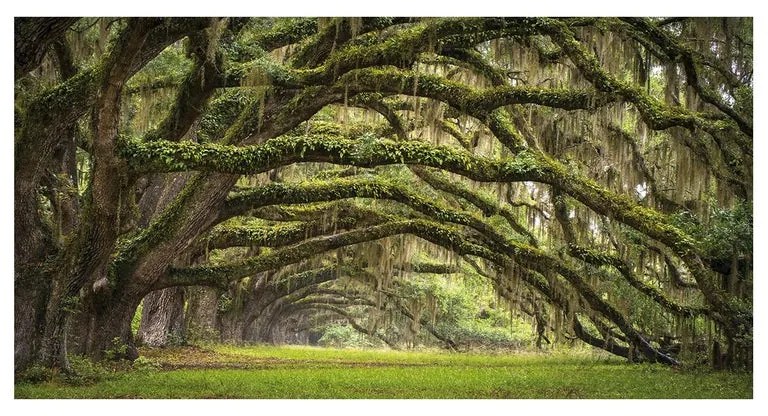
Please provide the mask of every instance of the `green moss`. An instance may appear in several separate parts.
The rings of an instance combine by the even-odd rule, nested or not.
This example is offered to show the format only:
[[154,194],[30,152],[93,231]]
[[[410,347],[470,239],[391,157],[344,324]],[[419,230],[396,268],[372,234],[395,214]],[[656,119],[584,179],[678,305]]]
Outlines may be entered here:
[[183,269],[173,269],[160,286],[173,285],[220,284],[246,277],[261,271],[280,268],[317,254],[338,248],[400,234],[413,234],[460,253],[479,256],[502,263],[505,256],[476,244],[468,242],[466,236],[456,229],[432,221],[416,220],[398,220],[387,223],[305,241],[297,245],[279,249],[249,259],[242,262],[218,266],[199,266]]
[[499,131],[506,131],[521,142],[518,134],[509,133],[515,131],[507,120],[501,121],[500,111],[494,111],[504,106],[518,104],[534,104],[569,110],[580,109],[593,109],[614,101],[616,96],[588,91],[543,88],[524,86],[500,86],[484,89],[479,89],[436,75],[422,74],[390,68],[367,68],[351,72],[343,78],[344,83],[360,90],[368,90],[383,91],[428,97],[444,102],[476,118],[505,126],[505,128],[499,127]]
[[287,18],[285,19],[271,19],[269,23],[273,24],[269,28],[256,31],[250,31],[246,30],[246,36],[240,41],[245,44],[255,44],[266,50],[271,50],[286,45],[295,43],[317,32],[317,21],[313,18]]
[[680,229],[674,226],[670,218],[656,210],[641,205],[626,196],[613,193],[594,181],[568,170],[566,166],[546,155],[542,154],[536,156],[541,170],[541,175],[544,181],[559,186],[573,197],[602,215],[609,215],[667,245],[680,255],[684,256],[697,253],[694,240]]
[[595,56],[587,51],[565,24],[557,20],[547,19],[547,27],[553,39],[573,61],[585,77],[599,90],[611,94],[617,94],[634,104],[646,122],[652,129],[661,130],[676,126],[692,129],[696,126],[712,128],[712,124],[699,116],[677,107],[670,107],[639,89],[613,76],[603,69]]
[[197,132],[198,140],[202,143],[214,141],[223,136],[228,128],[235,122],[246,107],[252,103],[252,96],[239,89],[230,89],[223,92],[212,100],[207,110],[200,119]]
[[324,136],[285,136],[266,141],[263,145],[242,147],[214,144],[199,144],[191,142],[174,143],[161,141],[146,143],[122,138],[119,143],[120,154],[139,172],[163,172],[197,170],[227,173],[254,174],[299,161],[320,161],[366,167],[403,163],[424,165],[441,168],[481,181],[513,181],[534,179],[540,170],[539,164],[531,153],[522,152],[520,157],[502,162],[473,156],[466,151],[444,146],[434,146],[420,142],[395,142],[384,140],[353,140]]
[[[223,248],[237,246],[258,246],[275,247],[298,243],[308,238],[338,230],[342,230],[359,225],[364,225],[371,222],[360,215],[355,216],[346,216],[335,219],[333,224],[327,225],[318,220],[304,222],[279,224],[266,224],[262,220],[261,224],[253,224],[252,220],[250,224],[241,225],[237,224],[229,224],[233,221],[224,222],[210,231],[204,238],[202,243],[209,248]],[[322,210],[322,214],[327,214],[328,210]]]

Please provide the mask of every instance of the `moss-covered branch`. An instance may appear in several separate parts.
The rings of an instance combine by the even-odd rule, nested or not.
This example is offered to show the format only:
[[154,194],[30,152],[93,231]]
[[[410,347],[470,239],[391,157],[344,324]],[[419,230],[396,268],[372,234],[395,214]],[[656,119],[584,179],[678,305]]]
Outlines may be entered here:
[[243,225],[235,226],[224,224],[214,228],[204,237],[201,243],[208,249],[217,249],[240,246],[253,247],[278,247],[297,243],[306,239],[328,234],[358,226],[370,225],[378,222],[377,218],[351,217],[342,217],[326,222],[317,220],[313,221],[282,225],[260,226]]
[[568,215],[568,210],[563,196],[555,189],[553,201],[555,208],[555,216],[562,228],[568,246],[568,252],[571,256],[596,266],[610,266],[620,273],[627,283],[667,310],[679,315],[691,317],[697,315],[710,313],[708,308],[691,307],[681,305],[669,299],[658,289],[644,282],[632,271],[632,267],[619,257],[611,254],[596,251],[580,245]]
[[702,307],[693,307],[680,305],[669,299],[660,291],[654,287],[644,282],[631,271],[631,267],[618,257],[613,255],[608,254],[595,251],[585,247],[572,244],[568,246],[568,251],[571,256],[591,264],[598,266],[602,265],[611,267],[618,271],[627,283],[667,310],[682,316],[691,317],[697,315],[708,315],[712,313],[708,308]]
[[684,127],[691,130],[699,127],[712,133],[728,128],[727,124],[722,121],[708,119],[701,114],[693,113],[677,107],[669,107],[635,87],[621,81],[604,70],[595,56],[587,50],[575,37],[572,31],[561,22],[555,20],[547,19],[548,32],[555,43],[559,45],[578,68],[584,77],[588,80],[600,91],[611,94],[617,94],[634,105],[640,113],[648,126],[656,130],[661,130],[676,126]]
[[431,49],[467,47],[505,35],[526,35],[535,32],[536,19],[527,18],[443,18],[423,21],[397,32],[378,43],[349,46],[330,54],[323,64],[307,75],[307,83],[315,85],[328,85],[340,76],[354,69],[375,66],[392,65],[402,67],[409,67],[419,54]]
[[[557,281],[550,280],[549,283],[537,273],[530,270],[521,269],[521,276],[525,282],[538,292],[554,307],[564,313],[568,311],[574,311],[578,309],[576,305],[571,305],[571,300],[563,296],[562,291],[554,290],[552,284]],[[605,341],[591,335],[583,329],[577,319],[577,313],[573,313],[574,320],[572,323],[572,327],[576,336],[584,342],[597,348],[603,349],[617,355],[627,358],[629,357],[629,349],[626,347],[619,346],[614,343]],[[509,300],[513,300],[517,298],[516,293],[507,286],[510,284],[501,277],[490,274],[486,272],[471,258],[465,256],[465,259],[475,270],[479,274],[485,277],[491,281],[500,295]],[[534,310],[526,311],[522,308],[524,312],[532,316],[536,313]]]
[[442,55],[452,58],[485,76],[494,85],[498,86],[508,84],[508,79],[509,73],[502,69],[488,64],[485,58],[478,52],[472,49],[450,49],[441,51]]
[[456,139],[459,144],[468,151],[472,151],[473,147],[473,141],[474,137],[467,134],[462,133],[459,129],[455,123],[443,119],[439,121],[439,125],[440,129]]
[[[386,220],[392,220],[393,216],[384,213],[379,210],[358,205],[348,200],[339,200],[322,204],[300,205],[273,205],[256,208],[247,211],[247,214],[252,217],[259,218],[271,221],[300,221],[309,222],[321,220],[329,218],[366,218],[378,222],[383,222]],[[228,211],[225,205],[217,222],[237,214]],[[234,193],[231,197],[236,198],[239,192],[248,193],[254,189],[249,189]]]
[[[701,83],[696,66],[697,54],[689,48],[685,47],[667,35],[667,33],[651,23],[648,19],[644,18],[622,18],[637,29],[655,43],[660,46],[671,60],[682,59],[685,70],[688,84],[696,90],[700,97],[728,116],[738,125],[740,130],[749,137],[753,138],[753,129],[752,122],[725,103],[719,95]],[[751,154],[751,142],[747,149]],[[731,71],[725,70],[726,74]]]
[[[354,197],[385,199],[396,201],[406,205],[412,209],[426,215],[433,220],[466,226],[476,230],[478,234],[475,238],[482,240],[491,247],[501,248],[508,247],[509,241],[485,222],[467,213],[442,207],[413,192],[402,186],[388,182],[363,179],[352,178],[325,182],[320,184],[297,185],[281,184],[274,184],[236,195],[230,199],[223,209],[223,216],[235,215],[260,204],[268,204],[275,203],[279,204],[326,201]],[[521,244],[511,250],[522,248]]]
[[569,170],[559,162],[544,155],[523,151],[512,159],[502,162],[472,156],[466,152],[442,146],[433,146],[418,142],[400,142],[378,141],[364,143],[347,139],[300,136],[275,138],[262,146],[240,147],[209,144],[155,142],[147,143],[124,141],[120,151],[136,169],[160,171],[209,170],[230,173],[252,174],[300,161],[330,162],[366,167],[400,163],[424,165],[439,168],[460,174],[474,180],[508,182],[527,180],[553,184],[600,214],[610,216],[669,246],[680,256],[696,255],[697,249],[693,239],[671,224],[663,214],[639,205],[626,196],[614,194],[591,180]]
[[467,242],[461,234],[435,223],[417,220],[396,221],[337,234],[308,240],[299,244],[260,255],[236,264],[210,267],[204,266],[181,269],[172,269],[167,276],[159,281],[154,289],[182,285],[210,284],[219,285],[223,282],[238,280],[262,271],[280,268],[326,251],[400,234],[414,234],[432,241],[437,241],[448,247],[462,247],[476,255],[482,255],[491,259],[501,259],[500,255],[479,246]]
[[374,31],[381,30],[391,26],[410,22],[415,19],[402,17],[374,17],[348,18],[338,17],[332,19],[311,38],[306,41],[292,58],[292,66],[299,68],[312,68],[321,64],[335,50],[340,48],[355,37]]
[[610,338],[602,339],[591,334],[584,328],[580,321],[578,316],[574,315],[572,322],[572,327],[576,336],[584,342],[597,348],[603,349],[614,354],[628,359],[631,358],[630,349],[624,346],[618,345]]
[[482,211],[485,216],[501,215],[514,230],[527,239],[527,243],[535,247],[538,245],[535,237],[531,234],[529,230],[522,226],[517,219],[517,215],[512,210],[497,203],[469,189],[458,182],[449,180],[439,173],[439,171],[430,171],[421,167],[415,167],[411,170],[424,181],[434,188],[464,199]]
[[391,68],[366,68],[351,72],[343,79],[353,91],[373,91],[410,94],[427,97],[447,103],[453,107],[481,120],[485,120],[489,112],[500,107],[517,104],[534,104],[567,110],[586,109],[595,109],[615,101],[617,97],[610,95],[587,90],[562,89],[503,85],[481,89],[476,89],[459,82],[449,80],[444,77]]
[[461,271],[459,267],[455,265],[434,262],[418,261],[416,262],[412,262],[403,266],[403,270],[408,272],[417,273],[440,274],[453,274],[458,273]]
[[435,146],[416,141],[402,142],[353,140],[336,137],[310,136],[286,136],[270,140],[259,146],[231,146],[212,144],[157,142],[145,143],[134,140],[123,140],[119,152],[137,172],[154,172],[203,171],[237,174],[254,174],[298,162],[323,162],[368,167],[395,164],[417,164],[440,168],[480,181],[506,181],[537,180],[539,167],[531,153],[522,152],[514,158],[502,161],[473,156],[468,152],[445,146]]
[[249,43],[254,44],[267,51],[270,51],[288,45],[299,42],[317,32],[317,23],[316,19],[310,18],[294,18],[290,19],[281,19],[276,21],[269,29],[257,32],[257,34],[253,39],[249,39]]
[[345,266],[333,265],[301,272],[277,279],[272,279],[265,284],[275,290],[275,294],[278,298],[290,295],[292,293],[308,287],[333,280],[346,273],[350,273],[353,268],[348,268]]
[[387,121],[393,130],[398,139],[402,141],[408,141],[408,129],[406,128],[406,124],[392,107],[383,102],[383,94],[377,93],[367,94],[363,93],[356,96],[354,102],[357,105],[369,108],[381,114]]

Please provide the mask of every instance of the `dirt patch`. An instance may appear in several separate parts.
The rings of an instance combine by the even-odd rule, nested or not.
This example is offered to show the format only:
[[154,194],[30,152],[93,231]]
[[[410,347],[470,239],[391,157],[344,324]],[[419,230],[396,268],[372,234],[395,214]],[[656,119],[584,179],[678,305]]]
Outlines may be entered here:
[[310,368],[314,369],[331,368],[365,368],[388,367],[416,367],[429,366],[429,364],[397,363],[353,362],[323,361],[285,360],[276,360],[257,360],[234,362],[211,362],[203,363],[199,362],[193,363],[161,363],[161,369],[167,371],[182,369],[238,369],[261,370],[274,369],[278,368],[289,369]]
[[218,352],[198,346],[186,346],[184,347],[147,348],[140,348],[140,355],[158,364],[162,370],[168,371],[182,369],[249,369],[253,370],[283,368],[363,368],[386,367],[409,367],[430,366],[426,363],[410,363],[328,360],[312,360],[284,359],[267,357],[263,358],[254,358]]

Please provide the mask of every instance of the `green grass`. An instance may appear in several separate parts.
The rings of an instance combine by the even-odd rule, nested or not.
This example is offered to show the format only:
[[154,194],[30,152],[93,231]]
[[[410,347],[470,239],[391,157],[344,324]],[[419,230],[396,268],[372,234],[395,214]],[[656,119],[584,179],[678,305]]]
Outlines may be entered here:
[[35,384],[16,384],[15,398],[333,398],[428,398],[433,399],[470,398],[752,398],[752,374],[719,372],[685,371],[657,365],[630,365],[618,360],[584,355],[544,355],[530,354],[508,355],[472,355],[443,353],[342,350],[305,347],[247,347],[212,346],[204,348],[143,350],[144,357],[162,365],[162,370],[118,372],[97,384],[77,387],[54,382]]

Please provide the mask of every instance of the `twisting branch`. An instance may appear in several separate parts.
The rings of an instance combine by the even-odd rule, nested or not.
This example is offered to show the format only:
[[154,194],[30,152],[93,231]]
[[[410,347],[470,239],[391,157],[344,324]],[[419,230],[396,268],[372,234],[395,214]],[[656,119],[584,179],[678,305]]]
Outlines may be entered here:
[[237,226],[220,226],[216,227],[203,237],[200,245],[208,249],[217,249],[240,246],[251,247],[278,247],[297,243],[303,240],[357,227],[376,224],[383,221],[378,218],[361,216],[355,217],[341,217],[332,222],[325,222],[321,220],[286,225],[252,226],[247,225]]
[[[696,61],[694,52],[678,43],[667,35],[664,31],[654,25],[646,19],[642,18],[624,18],[622,19],[632,25],[639,30],[662,48],[671,60],[681,59],[686,73],[686,77],[688,84],[695,89],[702,99],[712,105],[735,121],[741,131],[746,135],[751,138],[753,137],[753,127],[750,121],[725,103],[722,98],[705,86],[701,84],[696,66]],[[747,154],[751,154],[751,143],[743,141],[740,144],[750,145],[743,149]]]
[[14,74],[15,81],[19,79],[40,65],[45,55],[48,51],[48,47],[60,37],[71,26],[80,19],[76,17],[72,18],[34,18],[16,17],[14,23],[14,38],[15,46],[14,59],[15,63]]
[[670,300],[660,291],[654,287],[645,283],[631,271],[633,267],[618,257],[607,253],[600,253],[579,245],[578,240],[568,217],[568,210],[562,194],[555,188],[553,192],[553,201],[555,208],[555,216],[563,231],[569,254],[578,259],[597,266],[605,265],[613,267],[629,284],[666,309],[682,316],[708,315],[712,312],[706,307],[693,307],[680,305]]

